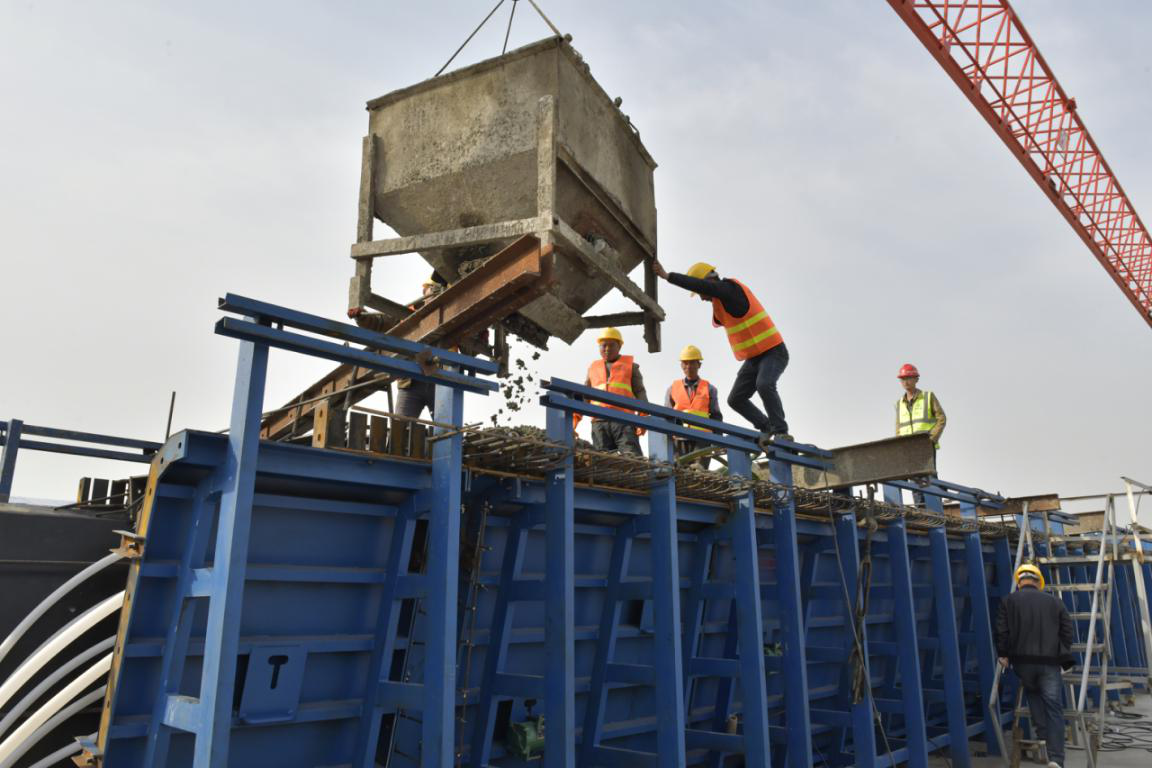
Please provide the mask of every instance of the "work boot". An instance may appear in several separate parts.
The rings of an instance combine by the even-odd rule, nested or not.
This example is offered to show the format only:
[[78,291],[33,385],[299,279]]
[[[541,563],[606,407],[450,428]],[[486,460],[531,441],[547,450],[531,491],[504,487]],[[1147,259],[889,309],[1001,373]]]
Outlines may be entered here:
[[775,436],[774,434],[767,432],[761,432],[759,437],[757,439],[757,443],[760,449],[766,453],[768,452],[772,445],[773,440]]
[[784,432],[778,433],[773,433],[770,438],[774,443],[774,441],[781,440],[789,442],[793,442],[795,440],[791,434]]
[[1051,761],[1047,763],[1047,767],[1045,768],[1062,768],[1062,767],[1059,763],[1052,761]]

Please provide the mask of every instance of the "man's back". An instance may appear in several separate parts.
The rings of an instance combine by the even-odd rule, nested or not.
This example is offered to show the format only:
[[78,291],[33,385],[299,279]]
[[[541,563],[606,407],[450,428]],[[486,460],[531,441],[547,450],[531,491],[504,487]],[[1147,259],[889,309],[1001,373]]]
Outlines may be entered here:
[[1001,600],[996,629],[996,643],[998,656],[1010,658],[1013,663],[1029,663],[1058,664],[1070,651],[1075,636],[1071,619],[1062,601],[1054,596],[1027,585]]

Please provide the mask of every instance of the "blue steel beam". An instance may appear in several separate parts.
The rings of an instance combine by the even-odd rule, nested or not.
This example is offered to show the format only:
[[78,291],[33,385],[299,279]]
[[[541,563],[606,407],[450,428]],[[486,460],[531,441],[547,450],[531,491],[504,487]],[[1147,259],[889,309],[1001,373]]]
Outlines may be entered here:
[[[784,652],[787,663],[783,668],[787,757],[787,765],[791,768],[809,768],[813,763],[812,732],[807,669],[805,614],[800,591],[800,556],[797,538],[794,497],[790,491],[774,503],[773,531],[776,549],[776,563]],[[775,483],[792,486],[792,468],[790,463],[774,459],[769,462],[770,477]]]
[[[682,768],[685,764],[685,714],[683,685],[680,595],[680,570],[678,550],[676,487],[673,475],[654,478],[650,493],[650,514],[653,602],[655,631],[654,644],[654,666],[657,703],[657,749],[661,765]],[[658,432],[649,432],[649,457],[658,462],[674,462],[670,438]],[[571,422],[561,411],[563,421]]]
[[[22,434],[49,437],[77,442],[86,442],[119,447],[137,448],[146,451],[153,452],[157,451],[162,447],[162,443],[132,438],[127,438],[80,431],[33,425],[22,423]],[[0,421],[0,432],[6,431],[8,426],[6,422]]]
[[[267,370],[268,347],[246,341],[240,345],[228,444],[229,448],[225,464],[211,579],[211,595],[208,612],[199,701],[193,710],[195,727],[194,768],[210,768],[227,765],[245,572],[246,568],[264,388]],[[169,709],[178,698],[169,696]]]
[[[916,602],[913,590],[906,524],[902,518],[888,522],[886,526],[893,598],[893,608],[897,645],[897,656],[908,761],[911,768],[928,768],[928,749],[925,719],[925,705],[921,675],[920,645],[917,631]],[[893,502],[886,487],[885,497],[888,502]]]
[[547,557],[546,573],[548,598],[545,608],[545,632],[548,667],[545,677],[545,713],[548,719],[548,746],[544,752],[545,768],[575,768],[575,649],[574,588],[575,574],[574,551],[574,432],[571,418],[563,411],[548,409],[546,417],[547,438],[567,448],[563,461],[549,472],[545,496],[546,518],[545,544]]
[[[750,492],[734,501],[728,525],[731,531],[735,571],[734,575],[735,597],[732,610],[737,622],[740,679],[743,702],[743,726],[745,764],[751,766],[771,765],[765,666],[763,650],[764,626],[756,536],[754,496]],[[728,451],[729,473],[738,476],[751,476],[752,468],[748,454],[737,451]]]
[[[854,651],[858,656],[857,663],[863,666],[863,690],[859,692],[859,700],[852,701],[852,670],[847,677],[848,681],[847,699],[850,704],[855,764],[858,768],[876,768],[877,747],[873,714],[873,705],[866,620],[856,627],[856,606],[844,602],[844,624],[846,631],[845,650],[850,660]],[[854,510],[836,517],[834,539],[839,571],[847,596],[854,598],[858,594],[861,564],[859,551],[857,521]]]
[[219,309],[320,334],[387,351],[416,356],[431,351],[440,362],[455,365],[481,373],[496,374],[499,369],[498,363],[478,358],[449,350],[441,349],[367,330],[355,325],[341,322],[230,293],[218,301]]
[[461,476],[463,436],[459,429],[463,424],[463,393],[456,388],[440,385],[435,390],[435,413],[439,422],[452,425],[451,430],[437,427],[436,432],[440,437],[433,446],[431,501],[428,528],[427,594],[424,605],[428,630],[424,670],[421,765],[425,768],[440,768],[454,763],[454,711],[456,699],[456,667],[461,495]]
[[951,741],[950,752],[952,764],[958,768],[969,768],[970,764],[965,705],[962,662],[959,647],[959,638],[951,571],[952,566],[947,535],[943,528],[935,528],[928,532],[931,557],[934,599],[934,609],[937,631],[938,652],[941,661],[948,729]]
[[[759,452],[757,441],[763,436],[757,431],[698,416],[656,404],[586,386],[561,379],[551,379],[540,384],[548,392],[541,401],[546,403],[550,396],[558,393],[565,396],[554,399],[556,403],[584,402],[595,401],[618,406],[654,417],[649,428],[667,434],[682,434],[668,430],[666,422],[702,427],[687,434],[697,440],[753,453]],[[827,464],[814,459],[819,458],[828,459],[832,457],[832,452],[811,445],[785,441],[775,441],[767,452],[771,455],[778,453],[792,462],[823,469]],[[743,438],[745,444],[741,446],[721,440],[725,435],[736,438]],[[625,412],[614,411],[618,421]],[[600,411],[592,415],[601,416]]]
[[[423,382],[441,385],[447,384],[460,389],[481,394],[498,390],[498,383],[477,378],[450,370],[436,369],[434,374],[428,375],[419,363],[344,346],[336,343],[272,328],[248,321],[234,318],[223,318],[215,325],[215,332],[219,335],[263,344],[341,363],[347,363]],[[425,347],[431,351],[437,348]]]
[[[1000,712],[998,706],[994,710],[987,706],[989,694],[994,684],[997,660],[994,648],[987,579],[984,561],[983,546],[979,532],[964,533],[964,547],[967,575],[968,599],[973,635],[967,646],[970,651],[975,649],[982,704],[981,708],[985,722],[985,738],[988,754],[1000,755],[998,732],[1000,728]],[[976,518],[976,508],[964,504],[961,512],[967,517]]]
[[[54,453],[142,463],[150,463],[152,459],[152,454],[138,454],[95,448],[84,446],[23,439],[19,440],[19,448]],[[0,445],[4,445],[6,440],[0,437]]]
[[0,503],[7,503],[10,499],[16,463],[21,442],[21,435],[23,422],[17,419],[13,419],[5,425],[5,437],[3,451],[0,455]]

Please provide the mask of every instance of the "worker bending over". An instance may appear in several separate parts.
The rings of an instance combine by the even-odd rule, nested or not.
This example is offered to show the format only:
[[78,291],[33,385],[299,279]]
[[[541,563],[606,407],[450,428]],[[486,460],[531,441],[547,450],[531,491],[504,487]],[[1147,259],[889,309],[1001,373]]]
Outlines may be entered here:
[[934,392],[917,389],[919,373],[915,365],[908,363],[899,368],[898,376],[906,393],[896,403],[896,434],[900,436],[928,432],[935,446],[939,448],[939,438],[946,425],[946,416]]
[[1006,669],[1010,666],[1019,678],[1028,698],[1032,721],[1039,739],[1045,741],[1049,768],[1062,768],[1065,756],[1065,724],[1062,700],[1062,667],[1070,668],[1075,660],[1072,651],[1074,628],[1068,610],[1059,598],[1043,591],[1044,584],[1043,575],[1035,565],[1024,563],[1015,571],[1017,590],[1001,600],[996,623],[995,641],[1000,664]]
[[[597,339],[600,358],[590,364],[584,385],[619,395],[631,397],[647,402],[646,392],[640,371],[632,356],[620,354],[623,341],[621,333],[615,328],[609,327],[603,329]],[[592,417],[592,441],[595,449],[603,451],[618,451],[624,454],[642,455],[639,439],[642,430],[634,426],[607,419]],[[628,409],[602,402],[591,401],[595,405],[633,413]],[[578,423],[580,414],[574,414],[574,420]]]
[[[672,284],[690,291],[712,305],[713,326],[724,328],[735,359],[742,362],[726,402],[762,433],[761,442],[766,443],[776,439],[792,440],[776,384],[789,362],[789,354],[781,335],[771,318],[750,289],[738,280],[719,277],[714,266],[702,262],[694,264],[686,274],[668,273],[657,260],[653,260],[653,272]],[[757,408],[750,398],[757,392],[763,403],[766,413]]]
[[[435,397],[435,383],[402,378],[396,380],[397,396],[394,405],[394,414],[412,419],[419,419],[426,407],[434,419]],[[348,315],[356,322],[358,326],[385,333],[395,322],[385,315],[367,312],[361,307],[348,310]],[[422,297],[408,305],[408,309],[414,312],[420,308],[430,299],[444,290],[444,285],[436,281],[436,272],[422,283]]]
[[[719,399],[716,387],[698,376],[702,362],[702,355],[700,349],[693,345],[686,345],[680,354],[680,362],[683,378],[675,380],[667,391],[665,405],[683,412],[720,421],[724,419],[719,407]],[[675,437],[676,456],[680,457],[707,447],[708,443],[679,437]],[[702,469],[707,469],[710,459],[705,456],[692,462]],[[705,429],[700,426],[693,429]]]

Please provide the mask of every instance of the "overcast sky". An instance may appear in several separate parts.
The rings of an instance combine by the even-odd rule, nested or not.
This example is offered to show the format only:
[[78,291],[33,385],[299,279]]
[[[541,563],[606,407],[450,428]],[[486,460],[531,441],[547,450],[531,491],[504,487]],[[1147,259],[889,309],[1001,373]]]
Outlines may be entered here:
[[[1054,492],[1068,495],[1117,489],[1121,473],[1152,482],[1149,396],[1152,368],[1152,332],[1016,161],[883,0],[789,2],[546,0],[543,7],[583,54],[608,94],[619,96],[655,160],[660,259],[672,270],[706,259],[751,285],[781,328],[792,357],[780,387],[795,437],[831,448],[890,435],[899,364],[914,361],[950,416],[940,455],[941,477],[1013,495]],[[495,1],[347,2],[0,2],[0,419],[153,439],[162,438],[170,390],[178,390],[175,426],[215,430],[227,425],[237,343],[212,334],[216,298],[229,290],[335,318],[345,311],[366,100],[432,75]],[[1146,37],[1152,6],[1144,2],[1077,3],[1019,0],[1015,6],[1140,211],[1152,210],[1152,90]],[[647,355],[637,329],[626,329],[626,352],[634,353],[655,396],[679,373],[675,353],[687,342],[704,348],[704,374],[725,394],[737,367],[702,303],[666,287],[665,354]],[[138,467],[24,452],[16,471],[16,496],[68,498],[79,475],[124,476]],[[329,365],[274,352],[266,405],[279,405],[325,371]],[[591,332],[569,347],[557,341],[536,365],[543,374],[578,379],[596,353]],[[376,263],[398,301],[413,297],[428,269],[413,255]],[[499,53],[510,2],[460,55],[462,65]],[[545,37],[547,29],[523,2],[510,35],[512,47]],[[470,396],[466,417],[484,420],[500,403]],[[602,302],[598,312],[627,308],[619,297]],[[542,424],[538,407],[524,418]]]

